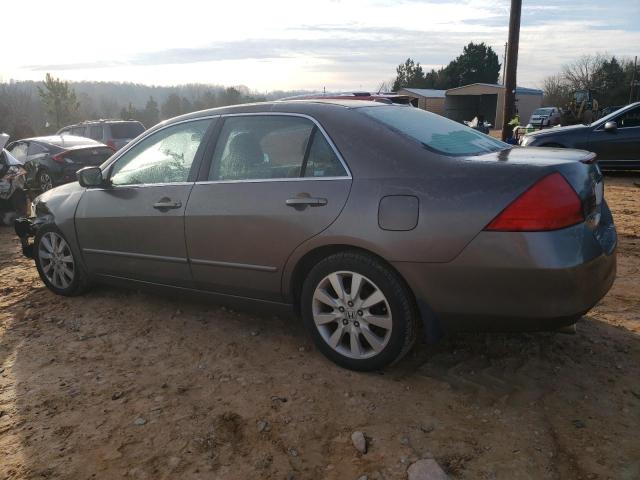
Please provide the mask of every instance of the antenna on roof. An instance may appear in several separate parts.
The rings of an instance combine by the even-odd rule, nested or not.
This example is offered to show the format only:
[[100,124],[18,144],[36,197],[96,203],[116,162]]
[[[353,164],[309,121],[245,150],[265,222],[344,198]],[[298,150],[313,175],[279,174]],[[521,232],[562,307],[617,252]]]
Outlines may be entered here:
[[323,86],[323,94],[326,94],[326,88],[327,87]]

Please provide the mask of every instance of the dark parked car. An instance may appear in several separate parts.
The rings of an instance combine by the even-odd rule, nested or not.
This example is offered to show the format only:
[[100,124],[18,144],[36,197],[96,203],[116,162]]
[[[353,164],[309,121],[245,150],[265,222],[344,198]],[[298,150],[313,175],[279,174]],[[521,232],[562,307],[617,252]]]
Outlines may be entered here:
[[640,169],[640,102],[637,102],[614,112],[587,125],[576,125],[549,129],[530,133],[524,136],[521,143],[522,146],[534,146],[572,148],[585,149],[596,153],[599,165],[603,169]]
[[91,121],[87,121],[77,124],[68,126],[61,129],[56,133],[59,135],[71,135],[80,136],[92,139],[105,144],[115,150],[119,150],[132,140],[145,131],[144,125],[138,121],[126,120],[95,120]]
[[460,124],[416,108],[363,101],[318,100],[265,103],[215,109],[186,115],[156,126],[99,167],[87,167],[78,173],[79,181],[47,192],[35,200],[35,217],[15,222],[26,255],[32,256],[43,281],[57,295],[78,295],[92,282],[108,282],[203,294],[219,300],[298,310],[319,349],[339,365],[360,370],[378,369],[400,358],[414,344],[421,321],[430,335],[443,328],[510,329],[554,328],[573,323],[605,295],[615,278],[616,231],[603,194],[602,177],[591,153],[585,151],[514,148]]
[[10,144],[7,148],[12,155],[24,164],[27,174],[27,187],[42,191],[46,191],[56,186],[76,180],[76,172],[83,167],[99,165],[113,154],[113,149],[103,144],[87,138],[66,135],[62,136],[51,136],[30,138],[17,141]]

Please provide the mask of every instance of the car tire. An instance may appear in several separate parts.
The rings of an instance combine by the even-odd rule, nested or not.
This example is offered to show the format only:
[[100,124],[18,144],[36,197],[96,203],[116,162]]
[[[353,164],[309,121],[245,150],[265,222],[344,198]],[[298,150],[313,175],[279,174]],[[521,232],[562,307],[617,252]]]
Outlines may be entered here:
[[73,250],[60,230],[52,225],[47,225],[40,228],[35,237],[33,249],[35,263],[41,279],[50,290],[59,295],[66,296],[77,296],[87,291],[90,286],[87,273],[78,257]]
[[[357,251],[348,251],[334,254],[322,260],[311,269],[304,282],[300,301],[303,320],[318,349],[333,362],[345,368],[360,371],[379,370],[399,360],[410,351],[416,340],[419,314],[413,296],[403,280],[395,271],[373,256]],[[354,280],[359,285],[358,292],[351,292]]]
[[41,192],[45,192],[53,188],[53,181],[49,172],[45,169],[40,169],[37,174],[37,180],[36,180],[38,188]]

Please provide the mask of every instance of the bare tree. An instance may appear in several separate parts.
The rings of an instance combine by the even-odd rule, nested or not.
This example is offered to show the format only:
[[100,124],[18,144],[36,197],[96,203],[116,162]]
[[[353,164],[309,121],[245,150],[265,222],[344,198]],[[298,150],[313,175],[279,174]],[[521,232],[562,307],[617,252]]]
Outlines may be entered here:
[[571,99],[572,93],[572,89],[565,80],[562,75],[558,74],[544,78],[543,87],[544,94],[543,103],[550,106],[565,106]]
[[570,88],[572,90],[593,89],[595,86],[594,74],[602,69],[603,65],[607,59],[603,54],[598,53],[594,55],[584,55],[573,62],[563,66],[562,77]]

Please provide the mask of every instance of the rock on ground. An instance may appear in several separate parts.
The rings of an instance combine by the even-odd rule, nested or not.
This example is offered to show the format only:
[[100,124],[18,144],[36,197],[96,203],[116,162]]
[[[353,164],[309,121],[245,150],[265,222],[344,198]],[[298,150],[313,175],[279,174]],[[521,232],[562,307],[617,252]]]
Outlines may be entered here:
[[356,431],[351,434],[351,439],[354,446],[360,453],[364,454],[367,452],[367,448],[366,439],[362,431]]
[[448,480],[448,477],[435,460],[431,459],[423,459],[412,464],[407,471],[408,475],[408,480]]

